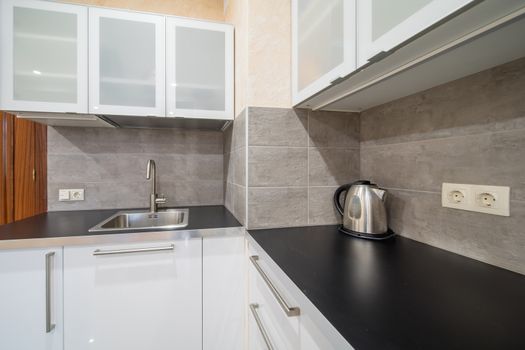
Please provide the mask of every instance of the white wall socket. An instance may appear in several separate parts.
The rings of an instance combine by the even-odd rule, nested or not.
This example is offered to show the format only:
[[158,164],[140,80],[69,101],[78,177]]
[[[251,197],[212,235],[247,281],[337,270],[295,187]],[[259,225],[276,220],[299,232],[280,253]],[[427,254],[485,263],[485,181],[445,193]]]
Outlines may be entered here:
[[506,216],[510,216],[510,188],[505,186],[492,186],[464,184],[443,183],[442,190],[442,206],[451,208],[497,215]]
[[84,199],[84,189],[59,189],[59,201],[83,201]]

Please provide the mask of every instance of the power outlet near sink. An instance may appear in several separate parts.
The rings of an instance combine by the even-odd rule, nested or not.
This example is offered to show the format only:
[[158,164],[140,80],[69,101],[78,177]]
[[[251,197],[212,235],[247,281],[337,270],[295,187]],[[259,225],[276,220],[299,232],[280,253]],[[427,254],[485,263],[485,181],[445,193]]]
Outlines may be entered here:
[[506,216],[510,216],[510,187],[504,186],[475,185],[471,184],[465,184],[443,183],[442,190],[442,206],[450,208],[478,212],[495,215]]
[[59,201],[83,201],[84,199],[84,189],[59,189]]

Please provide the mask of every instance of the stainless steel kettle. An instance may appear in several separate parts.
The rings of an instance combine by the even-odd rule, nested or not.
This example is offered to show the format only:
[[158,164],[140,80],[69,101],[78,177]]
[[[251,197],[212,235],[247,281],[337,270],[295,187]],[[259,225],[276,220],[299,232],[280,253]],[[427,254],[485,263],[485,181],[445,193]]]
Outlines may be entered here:
[[[365,180],[360,180],[355,182],[341,186],[336,191],[334,195],[334,204],[336,209],[343,217],[343,225],[339,228],[342,232],[363,238],[378,239],[387,239],[395,234],[388,228],[387,215],[385,204],[387,194],[386,190],[379,188],[377,185]],[[341,195],[345,192],[344,205],[344,209],[341,203]]]

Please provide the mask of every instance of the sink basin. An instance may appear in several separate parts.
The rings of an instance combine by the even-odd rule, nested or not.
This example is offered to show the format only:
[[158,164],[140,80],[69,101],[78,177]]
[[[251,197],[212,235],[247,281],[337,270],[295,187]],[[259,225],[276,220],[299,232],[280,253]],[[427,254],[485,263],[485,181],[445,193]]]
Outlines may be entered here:
[[189,209],[168,209],[156,212],[142,211],[120,211],[90,229],[89,232],[108,231],[126,231],[150,229],[172,229],[186,227],[188,224]]

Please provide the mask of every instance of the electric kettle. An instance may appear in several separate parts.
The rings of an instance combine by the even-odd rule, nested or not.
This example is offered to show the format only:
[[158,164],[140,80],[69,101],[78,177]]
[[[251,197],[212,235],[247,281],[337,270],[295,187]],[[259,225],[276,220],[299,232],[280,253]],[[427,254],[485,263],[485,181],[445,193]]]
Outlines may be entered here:
[[[334,204],[336,209],[343,217],[343,223],[339,230],[344,233],[362,238],[374,239],[378,240],[390,238],[394,235],[394,232],[388,228],[387,217],[385,202],[387,194],[386,190],[379,188],[377,185],[365,180],[361,180],[341,186],[336,191],[334,195]],[[341,203],[341,197],[344,192],[344,209]]]

